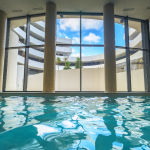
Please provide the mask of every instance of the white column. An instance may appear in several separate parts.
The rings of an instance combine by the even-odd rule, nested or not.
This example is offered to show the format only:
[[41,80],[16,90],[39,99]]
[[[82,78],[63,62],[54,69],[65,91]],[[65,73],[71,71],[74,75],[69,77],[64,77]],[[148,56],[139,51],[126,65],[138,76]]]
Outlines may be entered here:
[[52,2],[48,2],[46,5],[46,13],[45,30],[45,43],[44,60],[44,67],[43,84],[43,92],[55,92],[55,50],[56,26],[56,4],[55,4]]
[[4,12],[0,10],[0,93],[2,90],[3,76],[3,72],[4,58],[4,46],[5,48],[4,41],[5,41],[4,38],[5,38],[6,24],[7,14]]
[[117,92],[116,77],[116,65],[115,48],[115,34],[114,17],[114,5],[110,3],[111,4],[106,4],[104,7],[104,55],[105,73],[105,92],[111,92],[113,93]]

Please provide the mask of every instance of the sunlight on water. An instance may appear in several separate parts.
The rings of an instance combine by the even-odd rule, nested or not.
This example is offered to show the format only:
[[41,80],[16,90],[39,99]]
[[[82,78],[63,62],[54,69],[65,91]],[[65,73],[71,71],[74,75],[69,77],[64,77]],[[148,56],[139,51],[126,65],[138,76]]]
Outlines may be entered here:
[[107,97],[64,97],[60,96],[58,97],[51,97],[47,98],[41,97],[0,97],[0,150],[63,150],[111,150],[109,149],[118,150],[150,150],[150,97],[119,97],[115,98]]

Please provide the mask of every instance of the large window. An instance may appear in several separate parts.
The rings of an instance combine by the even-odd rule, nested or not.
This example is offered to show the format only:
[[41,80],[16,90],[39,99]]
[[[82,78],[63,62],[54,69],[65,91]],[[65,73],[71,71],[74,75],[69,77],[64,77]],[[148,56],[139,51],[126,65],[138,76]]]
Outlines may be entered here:
[[30,22],[30,31],[29,35],[30,34],[29,38],[30,40],[29,44],[32,45],[44,45],[45,37],[45,16],[40,16],[38,17],[31,17]]
[[126,64],[126,50],[121,48],[116,48],[116,71],[117,91],[127,91],[127,79]]
[[[103,14],[99,13],[85,13],[81,12],[73,13],[67,13],[57,12],[56,31],[56,63],[55,67],[56,71],[55,82],[55,91],[105,91],[105,74],[104,45],[104,33]],[[41,14],[37,15],[27,15],[26,17],[14,18],[10,18],[8,21],[8,31],[6,41],[7,45],[6,46],[5,54],[3,91],[42,91],[43,89],[44,56],[45,36],[45,15]],[[114,20],[115,22],[115,44],[117,91],[143,91],[147,90],[148,84],[148,74],[149,65],[147,59],[149,51],[148,46],[146,44],[146,33],[147,29],[145,27],[147,22],[127,17],[115,16]]]
[[7,51],[8,53],[7,71],[6,82],[6,90],[9,91],[23,91],[24,74],[24,65],[25,49],[23,48],[19,48],[17,49],[11,49]]
[[[79,47],[80,41],[80,16],[79,14],[71,15],[59,14],[58,16],[57,14],[57,19],[56,42],[57,46],[56,47],[56,65],[55,69],[56,69],[55,89],[57,91],[80,91],[80,66],[77,66],[76,68],[76,62],[79,58],[80,60],[80,45]],[[65,44],[65,46],[61,46],[64,44]],[[79,62],[78,65],[80,65]],[[77,46],[72,46],[75,45]]]
[[[147,83],[146,79],[145,81],[144,78],[144,69],[147,70],[146,66],[147,66],[146,62],[144,65],[143,57],[143,53],[144,53],[143,49],[145,45],[143,45],[142,32],[142,25],[141,21],[132,20],[128,20],[128,24],[129,40],[129,48],[130,62],[130,66],[131,84],[131,91],[145,91],[145,86]],[[143,36],[145,36],[144,34]]]
[[26,44],[26,27],[27,19],[25,18],[23,19],[16,20],[12,20],[10,21],[10,25],[9,40],[9,47],[14,47],[25,46]]
[[115,48],[116,60],[116,75],[117,87],[117,91],[127,91],[127,80],[126,63],[126,49],[123,47],[127,46],[125,44],[125,22],[124,17],[122,17],[116,18],[116,16],[114,20],[115,22],[115,42],[116,50]]
[[115,45],[118,46],[124,47],[125,45],[125,31],[124,18],[123,17],[121,18],[116,18],[114,19],[115,23]]
[[[68,47],[61,47],[57,46],[56,49],[56,51],[60,50],[58,49],[63,49],[64,52],[59,51],[59,55],[58,53],[56,53],[56,68],[55,66],[56,72],[55,87],[56,91],[80,91],[80,61],[79,63],[80,57],[80,47],[72,47],[74,46]],[[63,53],[63,55],[60,54]]]
[[130,62],[131,78],[131,87],[132,91],[145,91],[144,82],[144,72],[143,57],[143,51],[139,50],[138,51],[134,50],[130,50]]
[[82,40],[81,39],[82,43],[81,41],[82,44],[97,45],[104,45],[104,34],[103,30],[104,32],[103,27],[103,16],[98,16],[100,15],[96,16],[86,15],[82,15],[81,23],[82,31],[82,36],[81,34]]
[[28,76],[27,91],[43,91],[43,78],[44,62],[44,47],[35,47],[33,48],[29,48],[28,66]]
[[128,28],[129,32],[129,47],[132,48],[143,48],[142,45],[142,36],[141,25],[141,21],[138,21],[128,20],[128,24],[129,30]]
[[102,47],[82,47],[82,57],[81,61],[82,69],[82,91],[105,91],[105,86],[104,69],[104,48]]
[[[59,14],[61,15],[57,15],[57,25],[56,30],[57,28],[56,34],[57,38],[56,43],[59,44],[80,44],[80,16],[78,15],[69,15]],[[68,40],[69,39],[71,40]]]

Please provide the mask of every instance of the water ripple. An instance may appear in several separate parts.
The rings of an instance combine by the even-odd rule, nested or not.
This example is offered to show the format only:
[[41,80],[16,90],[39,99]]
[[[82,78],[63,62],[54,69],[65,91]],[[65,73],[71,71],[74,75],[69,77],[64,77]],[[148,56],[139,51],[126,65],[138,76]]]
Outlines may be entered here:
[[48,149],[57,150],[100,150],[98,149],[107,150],[113,149],[116,150],[125,150],[129,149],[134,150],[146,150],[150,149],[150,97],[135,96],[119,97],[114,98],[110,97],[81,97],[77,96],[73,97],[69,96],[63,97],[64,96],[44,98],[46,97],[21,97],[13,96],[11,97],[0,97],[0,150],[36,150],[44,150]]

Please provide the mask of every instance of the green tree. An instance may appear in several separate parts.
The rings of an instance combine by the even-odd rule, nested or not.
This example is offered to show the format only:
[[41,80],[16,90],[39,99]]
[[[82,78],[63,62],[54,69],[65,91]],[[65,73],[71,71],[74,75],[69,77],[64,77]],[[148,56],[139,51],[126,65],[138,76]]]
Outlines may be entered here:
[[66,62],[68,58],[66,57],[64,57],[65,66],[66,68]]
[[58,65],[58,71],[59,69],[59,64],[61,63],[61,59],[58,57],[56,58],[56,62]]
[[62,69],[64,70],[71,69],[70,64],[72,64],[67,61],[64,68]]
[[[75,69],[76,69],[80,68],[80,59],[81,58],[77,57],[75,63]],[[83,61],[81,61],[81,67],[81,69],[83,65]]]

